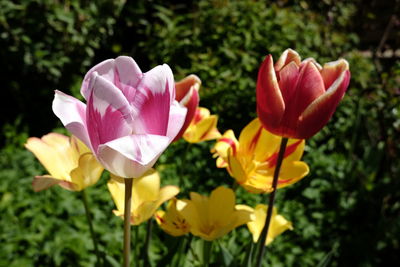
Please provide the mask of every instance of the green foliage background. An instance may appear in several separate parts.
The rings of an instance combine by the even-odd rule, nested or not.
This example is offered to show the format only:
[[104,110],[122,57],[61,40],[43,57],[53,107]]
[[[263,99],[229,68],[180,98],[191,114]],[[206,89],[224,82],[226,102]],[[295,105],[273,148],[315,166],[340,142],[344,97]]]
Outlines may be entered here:
[[[80,81],[89,67],[105,59],[123,54],[132,56],[144,71],[164,62],[171,66],[177,80],[193,72],[202,79],[201,105],[219,115],[219,131],[233,129],[238,137],[241,129],[255,117],[255,87],[258,68],[265,55],[271,53],[275,59],[288,47],[295,49],[304,57],[315,57],[321,64],[344,56],[350,63],[352,76],[350,88],[331,121],[319,134],[308,140],[304,159],[312,171],[304,180],[278,192],[277,207],[284,216],[292,221],[295,229],[280,236],[268,249],[270,266],[391,266],[400,261],[400,187],[398,158],[400,127],[400,62],[398,57],[384,58],[376,56],[380,38],[375,43],[367,40],[359,22],[361,13],[365,23],[378,23],[377,18],[385,19],[382,9],[360,8],[361,1],[204,1],[95,1],[67,1],[25,0],[18,3],[0,1],[0,56],[2,64],[0,97],[13,105],[13,109],[1,104],[0,205],[0,266],[95,266],[95,259],[80,194],[55,188],[35,194],[31,188],[32,177],[46,172],[23,146],[28,136],[41,136],[51,131],[63,131],[60,123],[50,110],[54,88],[79,97]],[[219,185],[231,186],[233,182],[225,170],[217,169],[209,151],[214,142],[197,144],[189,146],[182,140],[169,147],[156,166],[162,174],[164,184],[178,184],[180,176],[185,180],[179,197],[186,197],[191,190],[206,194]],[[119,266],[122,252],[122,221],[111,213],[114,206],[106,187],[107,173],[99,183],[87,190],[94,218],[95,226],[106,266]],[[240,266],[251,238],[244,226],[219,241],[214,247],[213,266]],[[163,233],[155,225],[150,256],[153,266],[174,265],[168,261],[178,240]],[[238,202],[253,205],[262,201],[262,196],[250,194],[238,188]],[[138,228],[137,250],[142,246],[145,234],[145,224]],[[197,266],[195,254],[188,250],[187,266]],[[392,1],[388,15],[398,12],[399,1]],[[399,44],[399,30],[388,42],[387,46]],[[193,247],[196,252],[199,241],[194,238]]]

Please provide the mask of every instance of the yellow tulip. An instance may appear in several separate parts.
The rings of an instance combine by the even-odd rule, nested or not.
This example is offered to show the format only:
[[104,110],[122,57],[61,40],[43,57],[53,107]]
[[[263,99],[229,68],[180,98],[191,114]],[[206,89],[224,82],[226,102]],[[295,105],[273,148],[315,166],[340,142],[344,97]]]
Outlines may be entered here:
[[173,197],[168,203],[166,211],[160,210],[155,213],[155,217],[158,224],[162,230],[173,236],[180,236],[184,235],[188,233],[190,229],[190,225],[188,223],[176,209],[177,199]]
[[[253,242],[256,243],[261,234],[263,228],[265,223],[266,217],[267,206],[263,204],[259,204],[253,209],[247,206],[240,206],[239,209],[250,211],[251,210],[254,212],[255,218],[253,221],[247,223],[248,229],[252,234],[253,238]],[[283,216],[278,214],[276,209],[274,206],[270,224],[268,234],[265,245],[270,244],[276,237],[282,233],[287,230],[293,230],[292,223],[286,220]]]
[[217,126],[218,116],[216,115],[210,115],[210,111],[207,109],[202,107],[198,107],[195,114],[193,119],[183,135],[183,137],[187,142],[192,143],[196,143],[200,142],[219,138],[221,135],[216,127]]
[[[272,191],[272,182],[280,144],[281,137],[271,134],[262,127],[259,118],[255,119],[243,129],[238,140],[236,139],[232,130],[228,130],[217,142],[211,151],[217,159],[217,167],[222,168],[226,168],[231,176],[243,187],[250,192],[255,193],[268,193]],[[293,184],[301,179],[309,173],[309,168],[306,163],[299,161],[304,151],[305,140],[289,139],[284,158],[281,168],[278,183],[278,189]]]
[[212,191],[210,197],[205,196],[192,192],[190,194],[190,200],[178,200],[176,205],[178,213],[187,221],[190,226],[190,231],[193,235],[198,236],[205,240],[210,241],[221,237],[233,230],[233,229],[250,221],[254,218],[251,211],[245,210],[241,210],[237,209],[235,203],[236,199],[233,190],[221,186]]
[[[179,193],[179,188],[176,186],[166,186],[160,189],[160,178],[158,172],[153,169],[149,169],[142,177],[133,179],[132,190],[131,217],[131,225],[138,225],[146,221],[153,216],[159,206],[166,201],[172,198]],[[115,215],[119,216],[123,218],[124,212],[125,183],[123,178],[111,174],[111,178],[108,182],[108,188],[111,194],[117,209],[113,211]]]
[[73,136],[69,137],[56,133],[49,133],[40,139],[35,137],[30,137],[24,146],[33,153],[50,174],[35,177],[32,184],[33,188],[36,192],[46,189],[54,185],[58,185],[66,189],[74,191],[80,191],[87,187],[96,183],[100,177],[104,169],[97,161],[89,149],[83,143]]

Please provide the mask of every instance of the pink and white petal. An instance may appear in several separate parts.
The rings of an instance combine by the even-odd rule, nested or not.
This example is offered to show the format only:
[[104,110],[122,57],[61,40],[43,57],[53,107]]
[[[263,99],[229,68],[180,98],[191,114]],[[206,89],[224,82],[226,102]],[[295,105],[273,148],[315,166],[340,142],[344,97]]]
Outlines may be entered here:
[[60,119],[62,123],[67,129],[70,132],[83,142],[90,148],[92,147],[90,141],[88,134],[86,122],[86,105],[77,99],[73,97],[56,90],[55,93],[55,97],[52,104],[52,109],[56,116]]
[[128,101],[131,105],[135,112],[133,112],[137,115],[146,97],[143,94],[143,93],[136,89],[140,82],[143,77],[143,73],[141,71],[139,67],[131,57],[121,56],[115,59],[115,68],[114,85],[122,91]]
[[145,91],[150,92],[154,95],[158,94],[163,95],[167,91],[170,96],[170,100],[169,104],[172,104],[172,101],[175,100],[175,84],[173,74],[171,68],[166,64],[162,64],[164,65],[159,65],[155,67],[148,72],[144,73],[143,77],[138,87],[140,89]]
[[81,89],[81,93],[83,97],[87,100],[88,100],[91,93],[92,87],[90,87],[90,81],[93,77],[92,76],[93,73],[97,71],[98,75],[102,76],[106,79],[112,82],[114,81],[114,70],[115,64],[114,59],[110,59],[103,61],[100,63],[91,68],[86,74],[82,83]]
[[[167,134],[170,114],[170,107],[174,98],[171,102],[171,95],[167,89],[163,90],[156,89],[152,89],[148,87],[144,87],[139,90],[139,92],[144,90],[147,92],[144,94],[146,98],[140,108],[140,115],[136,117],[133,123],[133,132],[136,134],[147,134],[160,135],[164,136]],[[155,88],[157,83],[162,86],[161,78],[156,78],[154,74],[151,82],[147,78],[147,84],[142,82],[140,86],[151,86]],[[164,86],[168,85],[165,81]]]
[[172,142],[181,130],[183,126],[186,121],[185,121],[187,114],[188,109],[184,107],[177,103],[179,102],[174,101],[173,105],[171,105],[170,110],[168,126],[167,133],[166,135],[171,141]]
[[318,132],[329,120],[335,111],[337,106],[343,97],[349,84],[350,80],[350,73],[348,69],[347,71],[343,72],[340,77],[336,80],[326,92],[310,104],[307,108],[301,115],[299,119],[298,126],[298,137],[304,139],[309,138]]
[[130,57],[126,56],[120,56],[115,59],[116,72],[118,73],[119,81],[120,82],[124,84],[136,87],[142,78],[143,74],[136,62]]
[[132,116],[132,110],[128,102],[121,91],[110,82],[104,78],[100,76],[95,72],[91,83],[93,88],[92,93],[88,100],[87,111],[87,126],[90,139],[94,152],[97,153],[97,149],[100,144],[103,144],[115,139],[131,134],[132,130],[131,125],[133,119]]
[[347,61],[343,59],[339,59],[339,60],[331,62],[326,63],[321,71],[321,75],[324,81],[325,87],[325,88],[329,88],[334,82],[344,71],[349,70],[349,65]]
[[294,62],[298,67],[300,64],[301,59],[299,55],[296,51],[289,48],[284,51],[278,60],[275,65],[275,70],[278,71],[279,71],[284,67],[291,62]]
[[277,127],[281,121],[285,110],[285,105],[278,83],[276,75],[274,69],[272,56],[268,55],[263,62],[260,68],[258,73],[257,88],[256,92],[257,94],[257,112],[264,126],[268,129]]
[[118,176],[125,178],[137,178],[143,175],[146,171],[152,167],[160,155],[167,147],[170,142],[168,137],[156,135],[140,135],[136,134],[127,136],[113,140],[105,144],[99,146],[98,155],[97,154],[99,160],[107,170]]

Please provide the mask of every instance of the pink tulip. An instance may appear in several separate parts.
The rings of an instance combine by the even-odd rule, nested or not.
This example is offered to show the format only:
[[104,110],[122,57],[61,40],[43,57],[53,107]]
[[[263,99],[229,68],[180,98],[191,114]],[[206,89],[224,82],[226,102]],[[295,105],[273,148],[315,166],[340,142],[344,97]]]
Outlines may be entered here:
[[322,67],[312,58],[301,61],[300,57],[296,51],[287,49],[281,56],[274,67],[272,56],[268,55],[259,69],[257,85],[257,109],[258,115],[265,129],[277,135],[289,138],[306,139],[314,135],[328,122],[345,93],[350,81],[350,74],[348,62],[343,59],[327,63]]
[[126,178],[135,178],[139,177],[152,167],[158,158],[179,132],[184,122],[186,114],[186,108],[182,107],[175,99],[175,91],[173,73],[168,65],[158,66],[143,74],[133,58],[122,56],[115,59],[106,60],[95,66],[87,73],[82,83],[81,92],[86,101],[87,105],[75,98],[56,90],[53,105],[53,111],[69,131],[85,143],[104,167],[115,175]]
[[179,103],[187,108],[187,114],[183,125],[180,131],[177,135],[174,140],[175,141],[181,138],[185,131],[188,127],[195,116],[196,110],[199,104],[199,94],[198,92],[200,88],[201,82],[198,76],[192,74],[175,83],[176,91],[176,99]]

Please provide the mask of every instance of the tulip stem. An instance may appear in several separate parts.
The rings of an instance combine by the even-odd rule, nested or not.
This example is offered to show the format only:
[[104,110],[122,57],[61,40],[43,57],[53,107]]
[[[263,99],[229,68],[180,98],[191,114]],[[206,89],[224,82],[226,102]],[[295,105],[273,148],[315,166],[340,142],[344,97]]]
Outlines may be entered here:
[[146,236],[145,243],[142,252],[142,257],[144,260],[144,265],[142,266],[150,266],[149,255],[149,250],[151,238],[152,232],[152,218],[150,218],[147,223]]
[[274,204],[277,185],[281,166],[283,161],[286,148],[288,142],[288,138],[282,137],[280,147],[278,154],[278,156],[273,178],[272,186],[272,190],[269,196],[269,201],[267,209],[267,214],[264,226],[257,244],[258,248],[257,267],[261,267],[263,258],[265,253],[265,242],[267,237],[271,219],[272,217],[272,213]]
[[209,265],[211,254],[213,242],[211,241],[203,240],[203,265],[204,267],[208,267]]
[[125,267],[129,267],[130,265],[130,254],[131,232],[131,227],[130,223],[131,211],[132,189],[133,178],[128,178],[123,180],[125,180],[125,192],[124,213],[124,235],[123,252],[124,256],[123,260],[124,264],[123,266]]
[[85,190],[81,190],[81,195],[84,206],[85,212],[89,227],[89,229],[93,243],[96,256],[97,260],[97,264],[99,264],[100,266],[101,259],[98,247],[96,236],[93,227],[93,225],[91,216],[88,202],[86,192]]

